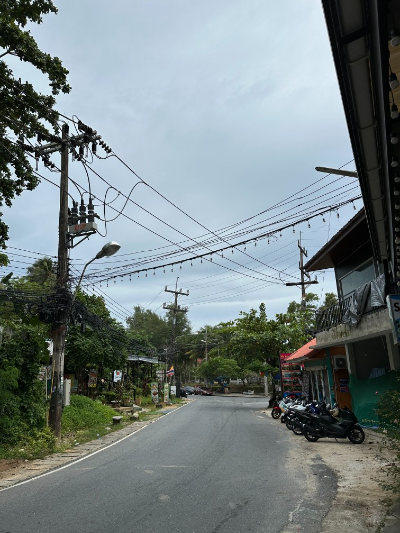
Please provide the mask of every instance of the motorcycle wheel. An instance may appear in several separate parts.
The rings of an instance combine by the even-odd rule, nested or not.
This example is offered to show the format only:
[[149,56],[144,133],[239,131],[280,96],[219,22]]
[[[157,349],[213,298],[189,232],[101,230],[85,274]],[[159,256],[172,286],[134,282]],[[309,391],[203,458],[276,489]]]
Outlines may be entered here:
[[304,429],[297,426],[293,423],[292,426],[292,430],[294,434],[299,435],[303,435],[304,433]]
[[293,428],[292,420],[288,417],[287,417],[285,422],[287,429],[292,430]]
[[363,430],[359,425],[355,425],[350,431],[348,435],[348,439],[353,443],[356,444],[361,444],[365,439],[365,434]]
[[272,409],[271,414],[272,418],[277,419],[279,419],[281,415],[281,411],[276,409]]
[[305,430],[304,431],[303,433],[305,438],[310,442],[315,442],[320,439],[316,436]]

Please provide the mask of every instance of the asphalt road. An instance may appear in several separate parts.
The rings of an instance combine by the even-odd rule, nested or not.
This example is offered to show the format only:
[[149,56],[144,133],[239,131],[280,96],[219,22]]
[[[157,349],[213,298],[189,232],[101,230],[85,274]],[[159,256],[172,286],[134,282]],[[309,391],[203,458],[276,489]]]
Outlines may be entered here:
[[231,398],[223,397],[198,397],[184,407],[174,411],[120,442],[59,470],[0,492],[0,533],[70,533],[134,533],[277,533],[289,531],[318,532],[321,523],[336,489],[324,464],[313,464],[315,484],[310,491],[319,495],[319,503],[305,497],[311,473],[305,467],[297,469],[290,452],[291,440],[280,423],[260,412],[267,402],[261,398]]

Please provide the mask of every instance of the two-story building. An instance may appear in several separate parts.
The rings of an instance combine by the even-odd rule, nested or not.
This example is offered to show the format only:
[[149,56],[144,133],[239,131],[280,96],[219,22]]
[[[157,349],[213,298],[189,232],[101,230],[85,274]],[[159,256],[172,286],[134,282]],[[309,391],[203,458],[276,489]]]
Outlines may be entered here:
[[[316,318],[316,342],[313,348],[324,355],[323,364],[327,370],[331,395],[336,397],[340,394],[344,380],[348,379],[353,409],[361,421],[376,421],[375,407],[380,396],[388,390],[400,387],[400,383],[395,378],[400,375],[400,354],[398,346],[394,344],[391,321],[386,301],[387,294],[397,290],[397,285],[385,282],[384,268],[374,259],[365,213],[362,209],[321,249],[305,265],[306,271],[313,272],[334,268],[339,302],[335,305],[318,312]],[[307,361],[312,361],[313,357],[308,355]]]
[[337,373],[341,371],[331,353],[334,347],[344,349],[346,369],[348,373],[353,409],[361,420],[376,420],[375,407],[378,398],[387,390],[400,387],[400,383],[395,379],[400,369],[399,349],[395,343],[385,299],[387,294],[398,293],[400,286],[400,11],[400,0],[322,0],[329,38],[357,173],[365,207],[305,265],[308,271],[316,271],[328,268],[335,268],[339,303],[318,315],[315,349],[324,350],[330,394],[334,394]]

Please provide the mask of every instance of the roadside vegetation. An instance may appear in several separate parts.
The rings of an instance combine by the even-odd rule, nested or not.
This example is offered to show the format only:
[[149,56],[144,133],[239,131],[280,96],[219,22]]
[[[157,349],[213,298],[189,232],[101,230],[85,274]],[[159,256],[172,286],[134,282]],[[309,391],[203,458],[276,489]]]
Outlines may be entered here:
[[380,427],[383,431],[385,436],[383,442],[383,448],[392,452],[393,456],[392,461],[386,466],[387,480],[380,482],[381,486],[386,490],[400,495],[400,390],[395,390],[386,393],[379,402],[377,412],[380,418]]

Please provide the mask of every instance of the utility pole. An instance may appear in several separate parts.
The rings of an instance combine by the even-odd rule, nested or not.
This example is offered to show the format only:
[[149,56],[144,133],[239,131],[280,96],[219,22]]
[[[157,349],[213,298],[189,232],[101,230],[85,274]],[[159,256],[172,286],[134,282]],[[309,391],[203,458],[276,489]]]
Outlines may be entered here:
[[306,288],[313,284],[318,284],[317,277],[312,282],[310,276],[305,270],[303,264],[303,258],[307,256],[307,251],[302,247],[301,242],[301,231],[300,233],[300,238],[298,242],[298,247],[300,251],[300,260],[299,265],[301,280],[298,282],[292,282],[286,283],[286,286],[299,286],[301,289],[301,305],[305,307],[306,301]]
[[[67,245],[68,223],[68,161],[69,157],[68,134],[69,128],[66,123],[62,127],[61,152],[60,200],[59,223],[58,257],[57,274],[57,292],[62,303],[66,295],[68,279],[68,252]],[[53,345],[53,370],[49,417],[49,425],[53,431],[55,437],[59,440],[61,436],[61,425],[63,392],[64,352],[67,322],[67,306],[61,303],[61,305],[57,327],[52,331]]]
[[[78,202],[74,202],[70,213],[68,208],[69,154],[70,148],[78,160],[83,159],[85,147],[92,143],[92,152],[96,154],[96,141],[101,139],[97,132],[79,121],[78,128],[84,133],[73,136],[69,136],[69,127],[66,123],[62,127],[62,134],[61,138],[55,135],[45,136],[38,134],[38,142],[47,137],[50,141],[47,145],[37,145],[34,150],[37,162],[41,156],[45,166],[56,167],[49,159],[49,154],[56,152],[61,152],[60,196],[58,254],[56,288],[58,299],[58,312],[54,320],[51,336],[53,340],[52,373],[52,385],[48,423],[58,441],[61,436],[61,424],[63,400],[64,358],[66,336],[69,316],[71,311],[71,296],[68,291],[68,249],[74,247],[74,238],[80,237],[81,239],[75,246],[97,231],[97,226],[94,220],[95,214],[91,196],[89,199],[87,215],[86,208],[82,197],[78,220]],[[100,144],[108,154],[112,150],[101,140]],[[79,154],[74,150],[79,146]]]
[[178,289],[177,289],[179,277],[177,277],[175,290],[169,290],[166,285],[164,292],[166,292],[174,294],[174,304],[169,306],[165,302],[163,305],[163,309],[165,309],[173,311],[174,317],[173,322],[172,333],[172,337],[173,345],[175,345],[176,330],[177,318],[177,313],[188,313],[188,307],[181,307],[178,303],[178,296],[189,296],[189,291],[183,293],[181,288],[178,292]]

